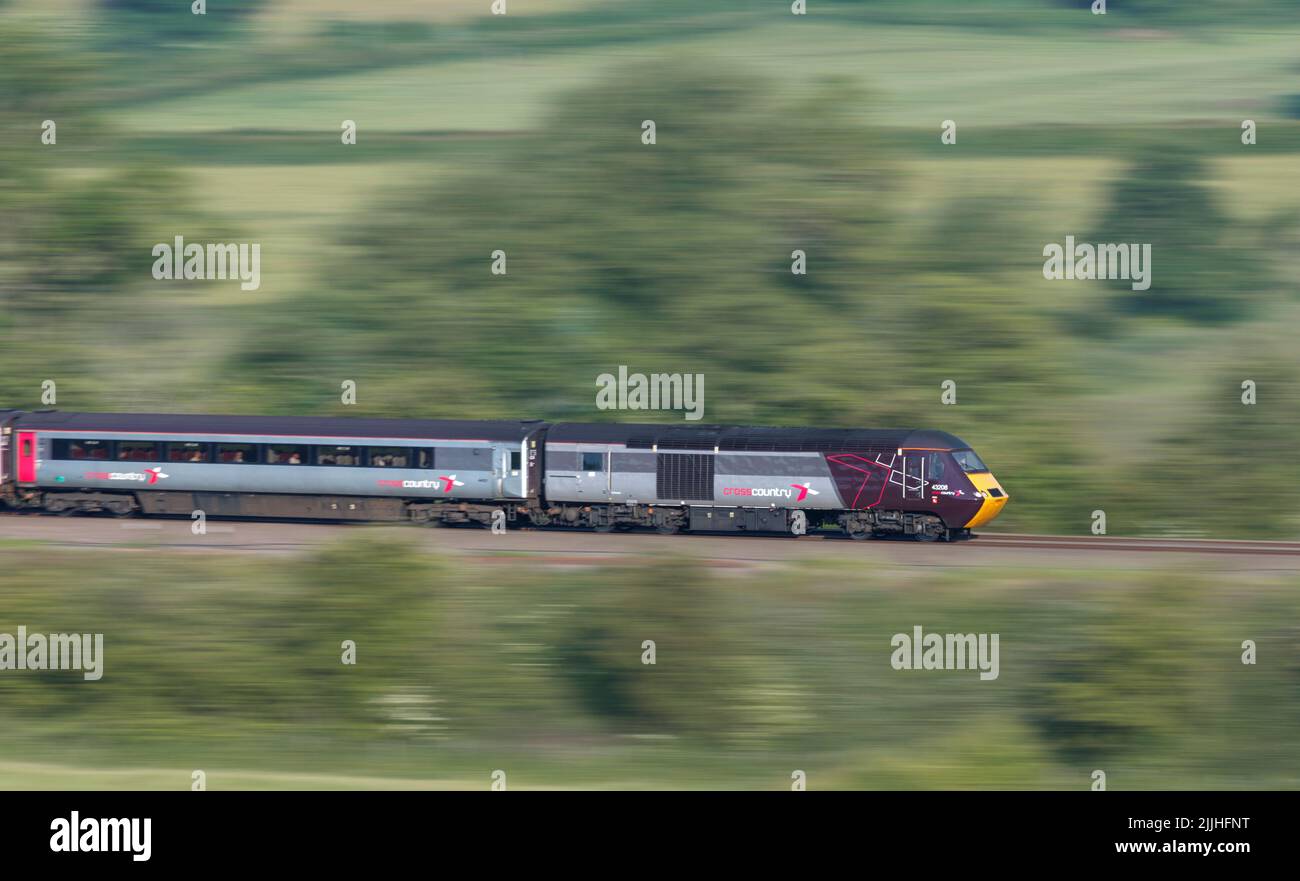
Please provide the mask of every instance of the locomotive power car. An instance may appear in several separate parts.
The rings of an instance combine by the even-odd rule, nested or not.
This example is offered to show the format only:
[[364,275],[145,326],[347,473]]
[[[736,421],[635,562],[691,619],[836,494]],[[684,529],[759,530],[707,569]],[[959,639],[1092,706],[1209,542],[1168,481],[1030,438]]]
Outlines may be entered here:
[[103,512],[118,515],[190,515],[197,510],[214,517],[402,521],[443,524],[587,527],[602,531],[647,527],[666,534],[683,531],[795,532],[836,526],[855,539],[898,534],[924,541],[960,539],[996,517],[1008,501],[1006,492],[967,443],[942,431],[631,424],[106,413],[0,410],[0,504],[61,514]]

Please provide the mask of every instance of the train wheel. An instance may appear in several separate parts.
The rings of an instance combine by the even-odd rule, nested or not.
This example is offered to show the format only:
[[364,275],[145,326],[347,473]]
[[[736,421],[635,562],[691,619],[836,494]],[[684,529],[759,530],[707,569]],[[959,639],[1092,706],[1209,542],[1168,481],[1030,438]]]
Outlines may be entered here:
[[666,523],[655,526],[655,528],[657,533],[663,535],[671,535],[679,533],[681,530],[681,526],[676,524]]

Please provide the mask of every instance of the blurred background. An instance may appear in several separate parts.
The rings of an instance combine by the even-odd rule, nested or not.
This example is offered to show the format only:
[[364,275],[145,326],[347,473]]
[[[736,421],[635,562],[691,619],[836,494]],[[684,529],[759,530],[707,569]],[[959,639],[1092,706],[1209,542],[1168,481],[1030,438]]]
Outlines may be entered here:
[[[1100,508],[1112,534],[1295,539],[1300,531],[1300,361],[1300,1],[1111,0],[1103,17],[1085,0],[812,0],[798,17],[784,0],[508,0],[508,15],[489,15],[490,0],[211,0],[203,17],[174,0],[0,0],[0,406],[35,409],[50,378],[62,409],[681,422],[681,415],[596,410],[596,376],[618,370],[705,375],[705,422],[932,428],[963,436],[1013,496],[995,530],[1085,535]],[[1077,562],[931,570],[897,559],[875,572],[816,565],[726,577],[693,560],[655,558],[593,571],[477,569],[384,529],[350,537],[302,558],[148,555],[148,567],[125,566],[122,551],[69,551],[0,538],[0,572],[43,571],[41,579],[5,578],[0,629],[105,631],[109,674],[91,689],[70,674],[0,678],[0,785],[176,785],[159,767],[261,768],[314,780],[470,784],[511,760],[538,786],[788,786],[789,769],[814,765],[824,787],[1076,786],[1096,767],[1123,766],[1138,786],[1295,786],[1300,685],[1293,574],[1152,564],[1100,574]],[[888,669],[888,635],[919,625],[1003,633],[1003,675],[997,683],[911,678]],[[153,280],[154,244],[185,241],[261,243],[261,286]],[[1066,241],[1152,243],[1152,286],[1043,279],[1043,247]],[[690,665],[644,671],[637,645],[667,628]],[[341,629],[385,647],[353,673],[336,664]],[[1265,668],[1240,664],[1240,640],[1268,636],[1277,648]],[[358,383],[357,405],[339,403],[344,380]],[[807,275],[790,273],[793,250],[807,252]],[[508,275],[489,272],[495,250],[508,254]],[[288,785],[250,771],[240,785]],[[343,121],[356,121],[357,144],[341,144]],[[57,144],[40,142],[45,119],[57,122]],[[641,143],[645,119],[656,121],[656,145]],[[940,143],[944,120],[956,123],[956,144]],[[946,380],[957,384],[957,404],[940,403]]]

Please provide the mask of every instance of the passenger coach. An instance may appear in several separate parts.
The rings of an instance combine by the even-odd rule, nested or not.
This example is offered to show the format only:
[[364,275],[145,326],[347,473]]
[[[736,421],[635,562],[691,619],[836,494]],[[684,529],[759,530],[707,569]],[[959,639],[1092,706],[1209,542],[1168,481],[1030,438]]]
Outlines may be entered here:
[[364,520],[429,520],[435,503],[464,502],[442,516],[448,521],[485,519],[494,507],[472,504],[479,500],[522,502],[539,495],[534,473],[541,422],[458,421],[83,413],[45,411],[11,416],[5,431],[15,448],[11,504],[37,506],[51,512],[104,511],[116,514],[189,514],[196,509],[217,517],[311,517]]

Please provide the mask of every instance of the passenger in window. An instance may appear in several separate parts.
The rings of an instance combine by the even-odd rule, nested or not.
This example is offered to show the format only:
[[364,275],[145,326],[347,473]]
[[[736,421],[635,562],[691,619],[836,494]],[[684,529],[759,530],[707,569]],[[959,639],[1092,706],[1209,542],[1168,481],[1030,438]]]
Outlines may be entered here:
[[231,457],[229,460],[235,463],[244,463],[244,453],[242,450],[238,450],[231,453],[226,454]]
[[295,451],[289,455],[288,464],[301,464],[301,459],[300,454],[296,451]]
[[195,463],[200,463],[204,461],[204,458],[201,450],[194,450],[192,454],[189,459],[190,462]]

